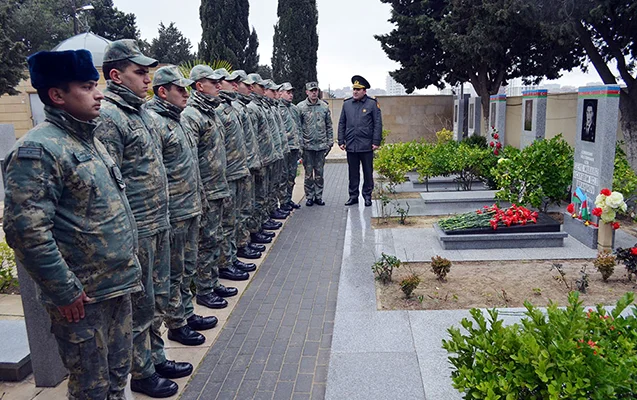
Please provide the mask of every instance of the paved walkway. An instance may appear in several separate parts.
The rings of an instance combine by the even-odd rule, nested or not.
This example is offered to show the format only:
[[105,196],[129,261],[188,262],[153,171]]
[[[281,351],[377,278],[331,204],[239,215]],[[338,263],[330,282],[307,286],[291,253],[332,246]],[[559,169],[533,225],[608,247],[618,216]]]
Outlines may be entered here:
[[323,399],[325,395],[328,366],[336,306],[337,290],[343,253],[347,211],[343,204],[347,197],[347,166],[342,164],[326,164],[324,206],[303,207],[291,216],[274,245],[240,300],[214,344],[199,366],[182,396],[181,400],[202,399]]

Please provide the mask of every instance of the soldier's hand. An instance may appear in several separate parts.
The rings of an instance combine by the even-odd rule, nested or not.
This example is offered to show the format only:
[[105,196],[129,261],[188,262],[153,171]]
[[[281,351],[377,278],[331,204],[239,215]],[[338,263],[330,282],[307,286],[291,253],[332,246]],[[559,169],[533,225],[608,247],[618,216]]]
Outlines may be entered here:
[[341,144],[343,145],[339,145],[340,149],[344,151],[345,149],[345,144]]
[[84,291],[83,291],[80,297],[72,303],[68,305],[58,307],[58,308],[62,315],[66,318],[68,322],[77,322],[85,317],[84,304],[93,300],[87,296]]
[[372,150],[376,150],[379,149],[380,146],[374,145],[372,145]]

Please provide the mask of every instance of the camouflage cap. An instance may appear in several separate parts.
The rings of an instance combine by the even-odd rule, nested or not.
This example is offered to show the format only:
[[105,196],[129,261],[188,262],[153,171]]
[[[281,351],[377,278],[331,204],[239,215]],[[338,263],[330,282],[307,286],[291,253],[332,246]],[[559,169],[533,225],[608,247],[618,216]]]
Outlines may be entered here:
[[191,80],[186,78],[185,78],[178,67],[174,65],[170,65],[159,68],[154,74],[152,84],[153,87],[161,86],[170,83],[184,88],[190,86],[195,82]]
[[304,86],[306,86],[306,90],[310,90],[317,89],[318,91],[319,87],[319,86],[317,82],[309,82]]
[[273,80],[269,79],[268,82],[268,84],[266,88],[274,91],[278,91],[281,85],[275,83]]
[[262,79],[260,75],[257,73],[253,73],[248,75],[248,84],[257,84],[264,87],[267,85],[267,81]]
[[224,68],[221,68],[214,70],[215,73],[221,75],[222,75],[224,80],[229,81],[230,79],[230,73]]
[[233,81],[237,79],[240,79],[243,83],[250,84],[249,81],[248,76],[244,70],[234,70],[228,79],[229,81]]
[[155,67],[158,63],[158,61],[142,54],[135,40],[131,39],[120,39],[122,40],[117,40],[110,43],[106,46],[103,61],[105,63],[124,60],[128,60],[136,64],[147,67]]
[[279,90],[280,91],[289,91],[294,90],[294,88],[290,82],[286,82],[282,84],[281,83]]
[[192,68],[190,75],[190,80],[197,81],[205,78],[213,80],[221,80],[225,77],[213,70],[210,66],[203,64],[199,64]]

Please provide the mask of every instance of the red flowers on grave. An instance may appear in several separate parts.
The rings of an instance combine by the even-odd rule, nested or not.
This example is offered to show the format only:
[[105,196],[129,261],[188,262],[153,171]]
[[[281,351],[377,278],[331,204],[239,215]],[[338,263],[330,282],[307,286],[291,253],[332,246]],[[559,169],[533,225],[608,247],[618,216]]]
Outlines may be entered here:
[[612,228],[615,230],[619,229],[620,227],[620,223],[618,222],[613,222],[612,224]]
[[490,207],[485,207],[481,210],[476,211],[480,214],[485,213],[492,213],[493,216],[489,222],[491,226],[495,231],[500,224],[510,227],[512,225],[525,225],[528,223],[537,223],[538,212],[533,212],[524,207],[513,204],[510,208],[502,209],[495,204]]
[[492,140],[489,145],[491,146],[489,147],[494,147],[495,145],[495,144]]
[[575,211],[575,205],[572,203],[570,203],[567,207],[566,209],[569,214],[573,214]]
[[594,207],[591,213],[591,214],[597,217],[601,217],[601,216],[603,212],[602,208],[598,207],[595,208]]
[[605,196],[611,196],[612,193],[610,189],[606,188],[605,188],[601,190],[600,193],[601,194]]
[[631,253],[631,255],[636,256],[637,256],[637,247],[634,247],[630,249]]
[[493,134],[493,138],[497,140],[499,139],[499,135],[497,132]]
[[491,130],[490,135],[492,139],[489,144],[490,147],[493,148],[493,154],[497,156],[498,155],[501,148],[502,148],[502,144],[499,140],[499,134],[498,130],[494,127],[492,127],[492,132]]

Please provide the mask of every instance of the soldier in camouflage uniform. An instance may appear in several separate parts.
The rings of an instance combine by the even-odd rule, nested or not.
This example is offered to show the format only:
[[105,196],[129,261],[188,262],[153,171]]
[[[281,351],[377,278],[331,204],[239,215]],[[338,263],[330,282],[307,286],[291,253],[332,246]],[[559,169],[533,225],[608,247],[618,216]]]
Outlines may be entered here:
[[[188,103],[181,115],[181,122],[184,128],[196,141],[200,177],[203,191],[203,211],[199,239],[197,273],[195,281],[197,290],[197,303],[212,309],[226,308],[228,304],[224,298],[236,295],[239,291],[233,287],[226,287],[219,282],[221,248],[223,240],[221,228],[221,218],[224,208],[230,204],[230,193],[225,173],[227,165],[224,140],[225,130],[216,110],[221,101],[218,96],[221,86],[220,81],[224,78],[205,65],[197,65],[191,70],[190,79],[194,82]],[[224,271],[224,276],[237,280],[247,279],[247,273],[234,269]]]
[[[180,114],[186,105],[189,95],[186,89],[194,82],[184,78],[177,66],[172,65],[160,68],[155,73],[152,81],[154,96],[144,107],[154,117],[158,120],[158,131],[161,136],[164,164],[167,172],[169,192],[169,205],[171,229],[170,242],[171,259],[170,266],[170,301],[167,309],[165,321],[168,328],[168,338],[185,345],[198,345],[204,343],[205,337],[196,330],[212,329],[218,322],[216,316],[202,317],[193,313],[192,298],[190,287],[196,269],[198,240],[201,211],[200,182],[196,142],[183,128],[180,122]],[[158,332],[161,326],[154,323],[152,328]],[[190,311],[186,315],[185,307]]]
[[243,128],[241,124],[239,112],[232,104],[237,98],[231,84],[225,80],[230,76],[224,68],[215,71],[223,76],[221,83],[222,89],[219,95],[221,102],[216,111],[224,125],[225,133],[226,156],[228,163],[226,174],[230,190],[232,203],[230,207],[225,208],[222,220],[222,228],[224,239],[222,250],[222,264],[246,272],[254,271],[257,266],[253,263],[244,263],[238,260],[237,256],[252,259],[261,258],[261,252],[248,248],[246,237],[242,247],[238,246],[240,237],[240,213],[243,194],[241,192],[247,190],[250,174],[247,164],[247,156]]
[[300,155],[300,123],[299,114],[297,106],[292,103],[294,87],[288,82],[284,82],[279,89],[280,101],[279,110],[284,123],[290,152],[287,157],[285,170],[286,174],[286,189],[284,201],[284,206],[288,206],[284,210],[290,210],[294,208],[300,208],[300,205],[292,201],[292,197]]
[[157,61],[142,54],[134,40],[126,39],[110,43],[105,50],[103,70],[107,85],[101,116],[95,134],[103,143],[121,170],[127,187],[126,192],[137,224],[139,249],[138,255],[142,270],[142,280],[145,290],[132,296],[133,308],[133,353],[131,390],[155,397],[170,396],[178,390],[177,384],[170,380],[189,375],[192,371],[191,363],[177,363],[166,358],[161,337],[151,327],[153,322],[161,324],[169,302],[170,282],[170,249],[169,236],[168,185],[166,171],[162,161],[162,150],[155,120],[142,108],[150,82],[149,67],[157,65]]
[[277,178],[278,184],[276,190],[279,207],[282,211],[289,213],[293,208],[287,205],[287,185],[288,175],[287,171],[288,159],[290,152],[287,129],[280,109],[281,105],[279,90],[281,86],[269,79],[269,84],[266,90],[266,96],[273,101],[272,105],[279,128],[280,138],[282,146],[282,150],[283,158],[278,165]]
[[69,372],[68,399],[125,399],[124,391],[130,369],[132,341],[132,321],[131,294],[141,290],[140,267],[136,257],[137,234],[134,217],[124,192],[125,186],[120,171],[103,145],[94,136],[95,118],[99,117],[102,94],[97,88],[99,74],[93,65],[91,54],[85,50],[58,52],[40,52],[28,58],[31,82],[45,106],[45,121],[31,130],[17,142],[6,157],[3,168],[5,183],[4,216],[3,225],[7,242],[15,251],[16,260],[23,265],[35,282],[40,298],[51,318],[51,330],[57,341],[61,358]]
[[306,86],[306,93],[308,97],[298,105],[302,134],[301,147],[303,151],[303,162],[305,169],[305,180],[304,184],[307,207],[314,204],[321,205],[325,204],[322,198],[324,183],[324,170],[325,158],[334,144],[332,123],[330,110],[326,102],[318,98],[319,87],[317,82],[308,82]]
[[[243,82],[250,91],[251,102],[248,104],[248,108],[253,111],[253,123],[256,129],[256,133],[260,157],[262,165],[262,173],[255,176],[255,217],[261,229],[258,238],[269,237],[274,237],[273,230],[279,229],[283,224],[270,218],[269,201],[269,196],[268,192],[270,175],[272,165],[276,160],[277,155],[272,136],[264,98],[264,86],[257,84],[264,81],[258,74],[253,73],[248,75]],[[251,238],[255,241],[255,234]]]

